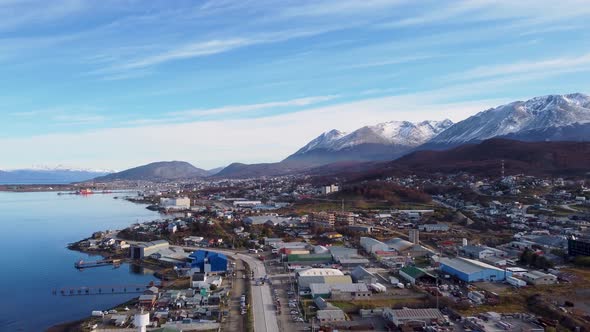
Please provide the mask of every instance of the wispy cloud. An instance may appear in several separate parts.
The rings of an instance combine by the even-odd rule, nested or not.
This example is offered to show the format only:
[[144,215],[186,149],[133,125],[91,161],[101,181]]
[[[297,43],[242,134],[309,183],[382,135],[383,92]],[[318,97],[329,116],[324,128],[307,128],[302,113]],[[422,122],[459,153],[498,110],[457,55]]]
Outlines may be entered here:
[[533,73],[543,75],[553,75],[557,73],[563,73],[581,71],[590,69],[590,52],[579,56],[567,57],[561,57],[546,59],[542,59],[535,61],[522,61],[504,64],[481,66],[462,72],[450,75],[446,78],[453,81],[460,81],[477,80],[496,77],[517,75],[529,73]]
[[194,117],[208,115],[219,115],[233,113],[245,113],[255,111],[281,108],[292,107],[302,107],[329,101],[332,101],[340,96],[334,95],[328,95],[326,96],[317,96],[300,98],[283,101],[268,102],[264,103],[241,105],[235,105],[204,109],[197,109],[175,112],[169,113],[170,115],[177,116]]

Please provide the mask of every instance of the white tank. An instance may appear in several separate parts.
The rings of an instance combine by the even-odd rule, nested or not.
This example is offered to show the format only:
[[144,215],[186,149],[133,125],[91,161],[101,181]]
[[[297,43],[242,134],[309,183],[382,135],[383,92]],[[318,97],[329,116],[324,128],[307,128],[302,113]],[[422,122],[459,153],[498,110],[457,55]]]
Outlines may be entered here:
[[145,313],[141,312],[142,313],[137,313],[134,318],[134,324],[138,329],[139,332],[146,332],[146,327],[149,325],[150,321],[149,317],[149,313]]

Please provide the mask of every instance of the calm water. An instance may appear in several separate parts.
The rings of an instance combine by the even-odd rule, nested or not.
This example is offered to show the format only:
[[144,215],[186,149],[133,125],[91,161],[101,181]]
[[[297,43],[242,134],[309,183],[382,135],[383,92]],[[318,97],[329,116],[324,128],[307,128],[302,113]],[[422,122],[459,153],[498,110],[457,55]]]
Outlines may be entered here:
[[137,221],[144,221],[157,218],[157,214],[148,210],[144,206],[117,199],[113,199],[113,195],[95,195],[87,196],[65,195],[59,196],[54,193],[0,193],[0,331],[42,331],[54,324],[83,318],[90,315],[92,310],[104,310],[137,296],[132,294],[85,296],[66,296],[52,295],[52,289],[66,287],[104,285],[147,284],[154,279],[152,275],[139,273],[129,265],[124,265],[117,269],[108,266],[77,271],[73,266],[74,262],[81,258],[89,258],[89,256],[66,249],[66,244],[90,236],[93,231],[109,229],[119,229]]

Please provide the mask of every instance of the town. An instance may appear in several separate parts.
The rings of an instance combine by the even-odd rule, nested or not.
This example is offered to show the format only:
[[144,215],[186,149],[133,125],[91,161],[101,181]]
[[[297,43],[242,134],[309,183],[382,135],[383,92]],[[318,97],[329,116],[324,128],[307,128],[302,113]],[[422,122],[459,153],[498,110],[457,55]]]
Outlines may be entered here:
[[[140,195],[124,197],[161,213],[160,219],[134,224],[125,229],[97,231],[88,238],[72,245],[75,250],[99,253],[109,260],[129,261],[154,270],[161,282],[147,285],[135,301],[117,308],[97,308],[83,326],[99,331],[137,327],[157,331],[210,331],[214,330],[257,331],[332,331],[338,330],[413,331],[548,331],[590,330],[590,232],[590,188],[585,180],[515,175],[505,176],[503,170],[499,176],[487,178],[464,174],[392,177],[349,183],[304,176],[157,183],[143,182],[118,183],[109,187],[133,187]],[[95,183],[95,189],[102,189],[103,184]]]

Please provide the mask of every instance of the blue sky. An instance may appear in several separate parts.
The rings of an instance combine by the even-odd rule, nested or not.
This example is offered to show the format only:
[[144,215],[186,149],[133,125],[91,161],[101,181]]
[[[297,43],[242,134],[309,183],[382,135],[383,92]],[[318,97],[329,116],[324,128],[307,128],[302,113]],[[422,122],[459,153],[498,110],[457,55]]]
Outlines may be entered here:
[[324,131],[334,128],[346,131],[389,120],[463,119],[477,112],[513,100],[554,93],[590,92],[590,8],[585,1],[488,1],[318,0],[314,1],[218,0],[208,1],[0,0],[0,152],[3,156],[0,169],[63,164],[79,167],[121,169],[156,160],[186,160],[200,167],[211,168],[235,161],[248,163],[279,161]]

